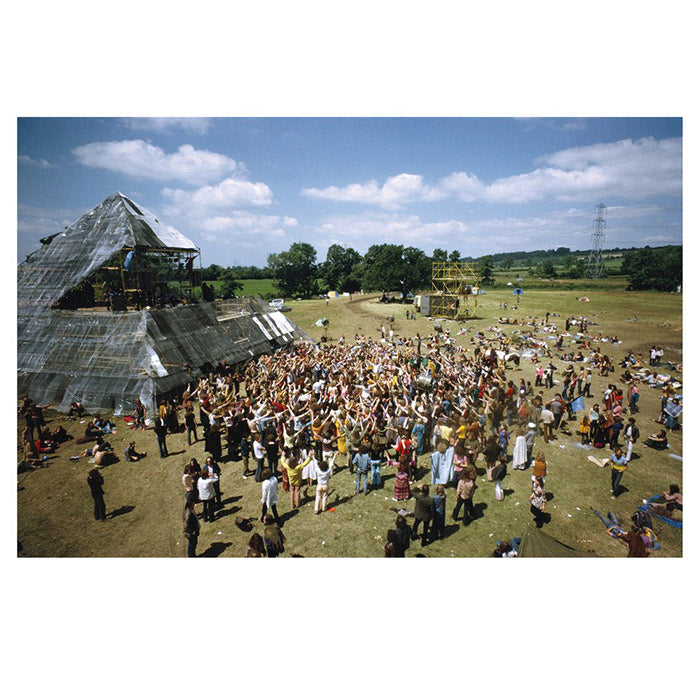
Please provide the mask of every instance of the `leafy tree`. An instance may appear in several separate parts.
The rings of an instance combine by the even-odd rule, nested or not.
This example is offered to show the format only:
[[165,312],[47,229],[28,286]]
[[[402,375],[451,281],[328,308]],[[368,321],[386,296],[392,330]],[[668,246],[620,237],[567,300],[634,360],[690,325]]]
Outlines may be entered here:
[[432,254],[432,262],[446,262],[448,258],[448,255],[446,250],[439,248],[435,248]]
[[316,263],[316,249],[308,243],[297,242],[292,244],[289,250],[278,254],[269,254],[267,262],[273,276],[281,293],[286,296],[295,296],[308,297],[313,295],[316,290],[315,281],[318,275],[318,267]]
[[343,289],[347,280],[351,274],[356,265],[362,261],[362,256],[352,248],[344,248],[338,244],[334,244],[329,247],[325,262],[319,266],[320,274],[329,290],[337,289],[343,291],[348,291]]
[[399,291],[404,294],[427,285],[431,277],[431,259],[426,256],[424,252],[416,248],[393,244],[381,244],[371,246],[364,257],[363,287],[369,290],[392,291]]
[[359,292],[362,288],[362,283],[364,267],[362,260],[354,266],[347,276],[345,276],[339,285],[339,291],[343,292],[354,293]]
[[461,258],[461,254],[460,251],[455,249],[449,255],[449,261],[452,262],[459,262]]
[[661,291],[674,291],[682,282],[682,246],[672,246],[653,249],[648,247],[624,255],[621,269],[622,273],[628,275],[630,283],[629,288],[633,290],[654,289]]
[[402,252],[403,275],[400,283],[399,290],[405,295],[430,284],[432,273],[432,263],[422,250],[415,247],[405,247]]
[[224,268],[216,264],[212,264],[202,268],[202,279],[206,281],[213,281],[218,279],[220,274],[223,272]]
[[551,261],[552,260],[546,260],[539,263],[536,268],[537,274],[541,277],[547,277],[549,278],[556,277],[557,273],[556,269]]
[[242,289],[243,285],[237,279],[235,272],[232,268],[225,268],[218,278],[221,283],[220,288],[220,293],[223,298],[231,298],[236,297],[238,291]]
[[507,270],[511,269],[514,265],[514,261],[512,257],[507,257],[502,260],[501,265],[502,269]]
[[481,285],[488,285],[494,283],[493,272],[494,267],[493,262],[492,256],[488,255],[480,258],[478,262],[478,272],[481,279]]

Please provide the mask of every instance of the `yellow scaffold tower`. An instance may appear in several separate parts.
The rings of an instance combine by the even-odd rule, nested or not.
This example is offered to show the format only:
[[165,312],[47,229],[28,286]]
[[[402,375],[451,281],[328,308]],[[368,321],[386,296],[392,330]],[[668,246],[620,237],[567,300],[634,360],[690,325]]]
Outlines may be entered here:
[[[478,305],[478,286],[480,278],[475,266],[466,262],[432,262],[432,278],[431,311],[432,316],[459,320],[464,319],[473,314]],[[471,304],[473,311],[468,311]]]

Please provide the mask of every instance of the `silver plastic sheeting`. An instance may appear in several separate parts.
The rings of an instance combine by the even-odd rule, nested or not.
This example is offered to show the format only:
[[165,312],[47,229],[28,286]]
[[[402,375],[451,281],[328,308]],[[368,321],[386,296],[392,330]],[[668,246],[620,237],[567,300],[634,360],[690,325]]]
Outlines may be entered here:
[[44,245],[18,266],[18,390],[40,403],[50,403],[65,412],[73,401],[81,401],[88,410],[105,410],[120,414],[132,411],[137,396],[152,412],[159,398],[181,390],[185,385],[212,370],[219,361],[238,366],[259,355],[310,338],[279,313],[257,298],[242,299],[138,311],[66,310],[50,309],[51,305],[105,264],[114,254],[125,249],[198,252],[193,242],[123,195],[116,192],[62,232],[43,239]]
[[281,319],[259,298],[248,298],[161,309],[121,312],[48,310],[20,317],[18,321],[18,389],[21,394],[26,393],[39,403],[50,403],[65,412],[73,401],[81,400],[88,410],[103,410],[121,414],[133,411],[135,398],[139,397],[149,409],[153,410],[159,398],[182,389],[187,383],[207,374],[220,361],[235,365],[243,365],[252,358],[309,338],[286,318]]
[[119,192],[109,197],[62,232],[46,238],[49,242],[28,256],[26,260],[18,266],[18,306],[49,307],[71,289],[97,270],[116,253],[125,248],[198,252],[193,242],[173,228],[160,222],[156,216]]

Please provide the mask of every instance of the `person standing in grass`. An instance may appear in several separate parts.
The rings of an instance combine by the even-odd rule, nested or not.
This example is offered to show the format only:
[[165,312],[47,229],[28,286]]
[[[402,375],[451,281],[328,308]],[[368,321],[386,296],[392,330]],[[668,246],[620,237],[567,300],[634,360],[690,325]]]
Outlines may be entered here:
[[507,452],[509,441],[509,434],[505,423],[501,424],[498,435],[498,442],[500,450],[500,454],[505,457],[507,457]]
[[104,480],[101,474],[97,468],[92,468],[88,474],[87,480],[94,503],[94,516],[95,520],[106,520],[106,508],[104,500],[104,492],[103,488]]
[[307,456],[305,460],[299,463],[296,456],[292,455],[288,462],[283,455],[281,461],[281,465],[287,476],[289,485],[290,499],[290,505],[292,509],[300,507],[300,497],[302,478],[302,472],[305,466],[311,462],[312,456]]
[[423,483],[419,489],[414,490],[414,496],[416,500],[416,504],[414,516],[415,518],[411,536],[413,540],[418,539],[418,530],[422,522],[423,528],[421,543],[422,547],[428,545],[428,536],[429,528],[433,515],[433,500],[429,494],[429,486]]
[[458,521],[461,508],[464,507],[463,525],[468,525],[473,516],[473,496],[476,486],[476,469],[471,464],[463,470],[459,481],[457,485],[457,501],[454,509],[452,513],[452,518]]
[[267,512],[269,508],[271,511],[275,522],[279,523],[279,518],[277,510],[278,496],[277,490],[278,482],[277,478],[269,468],[265,468],[261,474],[262,480],[262,495],[261,500],[262,510],[260,520],[264,522],[268,516]]
[[624,434],[627,446],[626,458],[626,462],[628,462],[632,459],[633,447],[640,435],[638,427],[637,428],[635,418],[630,417],[627,426],[626,425]]
[[445,528],[446,506],[446,497],[445,488],[442,484],[438,484],[435,489],[435,493],[433,497],[433,517],[431,531],[431,539],[443,539]]
[[184,528],[184,536],[187,542],[187,557],[191,558],[196,557],[196,549],[200,530],[200,526],[196,515],[194,511],[194,500],[188,500],[185,505],[183,518]]
[[319,464],[316,471],[316,476],[317,482],[314,512],[316,514],[326,511],[329,484],[332,473],[332,463],[322,460]]
[[620,484],[623,474],[627,469],[627,458],[622,453],[622,449],[618,446],[610,457],[611,469],[611,492],[615,499],[620,493]]
[[356,476],[356,487],[355,494],[359,494],[361,481],[363,481],[363,486],[364,494],[367,495],[368,491],[368,473],[370,465],[370,457],[367,446],[363,444],[360,448],[360,450],[353,459],[353,464],[357,471]]
[[384,458],[385,446],[375,439],[371,445],[369,454],[370,458],[371,478],[371,484],[372,488],[381,486],[381,479],[380,472],[381,464]]
[[[410,474],[410,468],[408,454],[401,454],[396,464],[397,470],[394,489],[393,500],[396,501],[408,500],[410,497],[410,488],[409,484]],[[391,460],[389,464],[393,464]]]
[[537,529],[541,528],[544,522],[544,514],[546,503],[546,493],[544,489],[544,482],[542,477],[535,477],[532,487],[532,492],[529,499],[531,512],[534,517]]
[[265,451],[260,434],[256,432],[253,436],[253,452],[256,462],[255,479],[256,483],[262,481],[261,475],[265,465]]
[[400,557],[404,557],[406,551],[410,548],[411,534],[411,529],[408,525],[406,519],[403,515],[398,515],[396,519],[396,531],[401,551]]
[[218,478],[214,473],[204,467],[197,482],[197,486],[199,494],[199,498],[203,505],[203,518],[205,522],[214,521],[216,517],[214,507],[216,493],[214,485]]
[[203,469],[217,477],[213,484],[215,495],[215,506],[218,510],[222,507],[220,486],[221,478],[221,468],[211,455],[207,455]]
[[493,481],[493,474],[500,451],[499,445],[497,444],[495,436],[491,435],[486,440],[486,444],[484,450],[484,456],[486,463],[486,475],[487,481]]
[[498,501],[502,501],[504,497],[504,492],[502,486],[502,481],[505,477],[507,472],[507,467],[506,458],[504,455],[500,455],[496,466],[493,472],[493,480],[495,484],[495,499]]
[[540,418],[542,422],[543,438],[544,441],[547,445],[553,438],[553,429],[555,418],[553,411],[551,409],[551,404],[549,403],[541,410]]

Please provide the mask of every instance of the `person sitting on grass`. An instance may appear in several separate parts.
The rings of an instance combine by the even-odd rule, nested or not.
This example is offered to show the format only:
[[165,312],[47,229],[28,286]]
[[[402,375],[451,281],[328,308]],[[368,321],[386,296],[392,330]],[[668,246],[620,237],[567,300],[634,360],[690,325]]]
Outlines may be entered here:
[[87,456],[91,457],[90,462],[99,465],[106,463],[113,454],[113,450],[110,444],[102,437],[97,437],[95,445],[91,449],[85,450],[82,454],[82,456]]
[[671,484],[668,491],[663,493],[665,503],[651,503],[648,508],[653,514],[674,520],[682,521],[682,496],[678,484]]
[[656,434],[649,435],[643,444],[651,448],[658,450],[663,450],[668,448],[667,434],[665,430],[661,430]]
[[387,541],[384,547],[384,554],[385,558],[400,557],[404,556],[404,552],[398,539],[397,533],[395,529],[389,529],[387,532]]
[[245,557],[261,558],[266,556],[264,541],[260,534],[254,533],[251,537],[247,545]]
[[271,514],[264,515],[264,542],[266,547],[268,559],[277,557],[284,552],[284,545],[285,537],[279,525]]
[[135,442],[131,441],[127,446],[124,451],[124,455],[127,461],[136,462],[143,458],[147,457],[147,453],[139,453],[136,449]]

